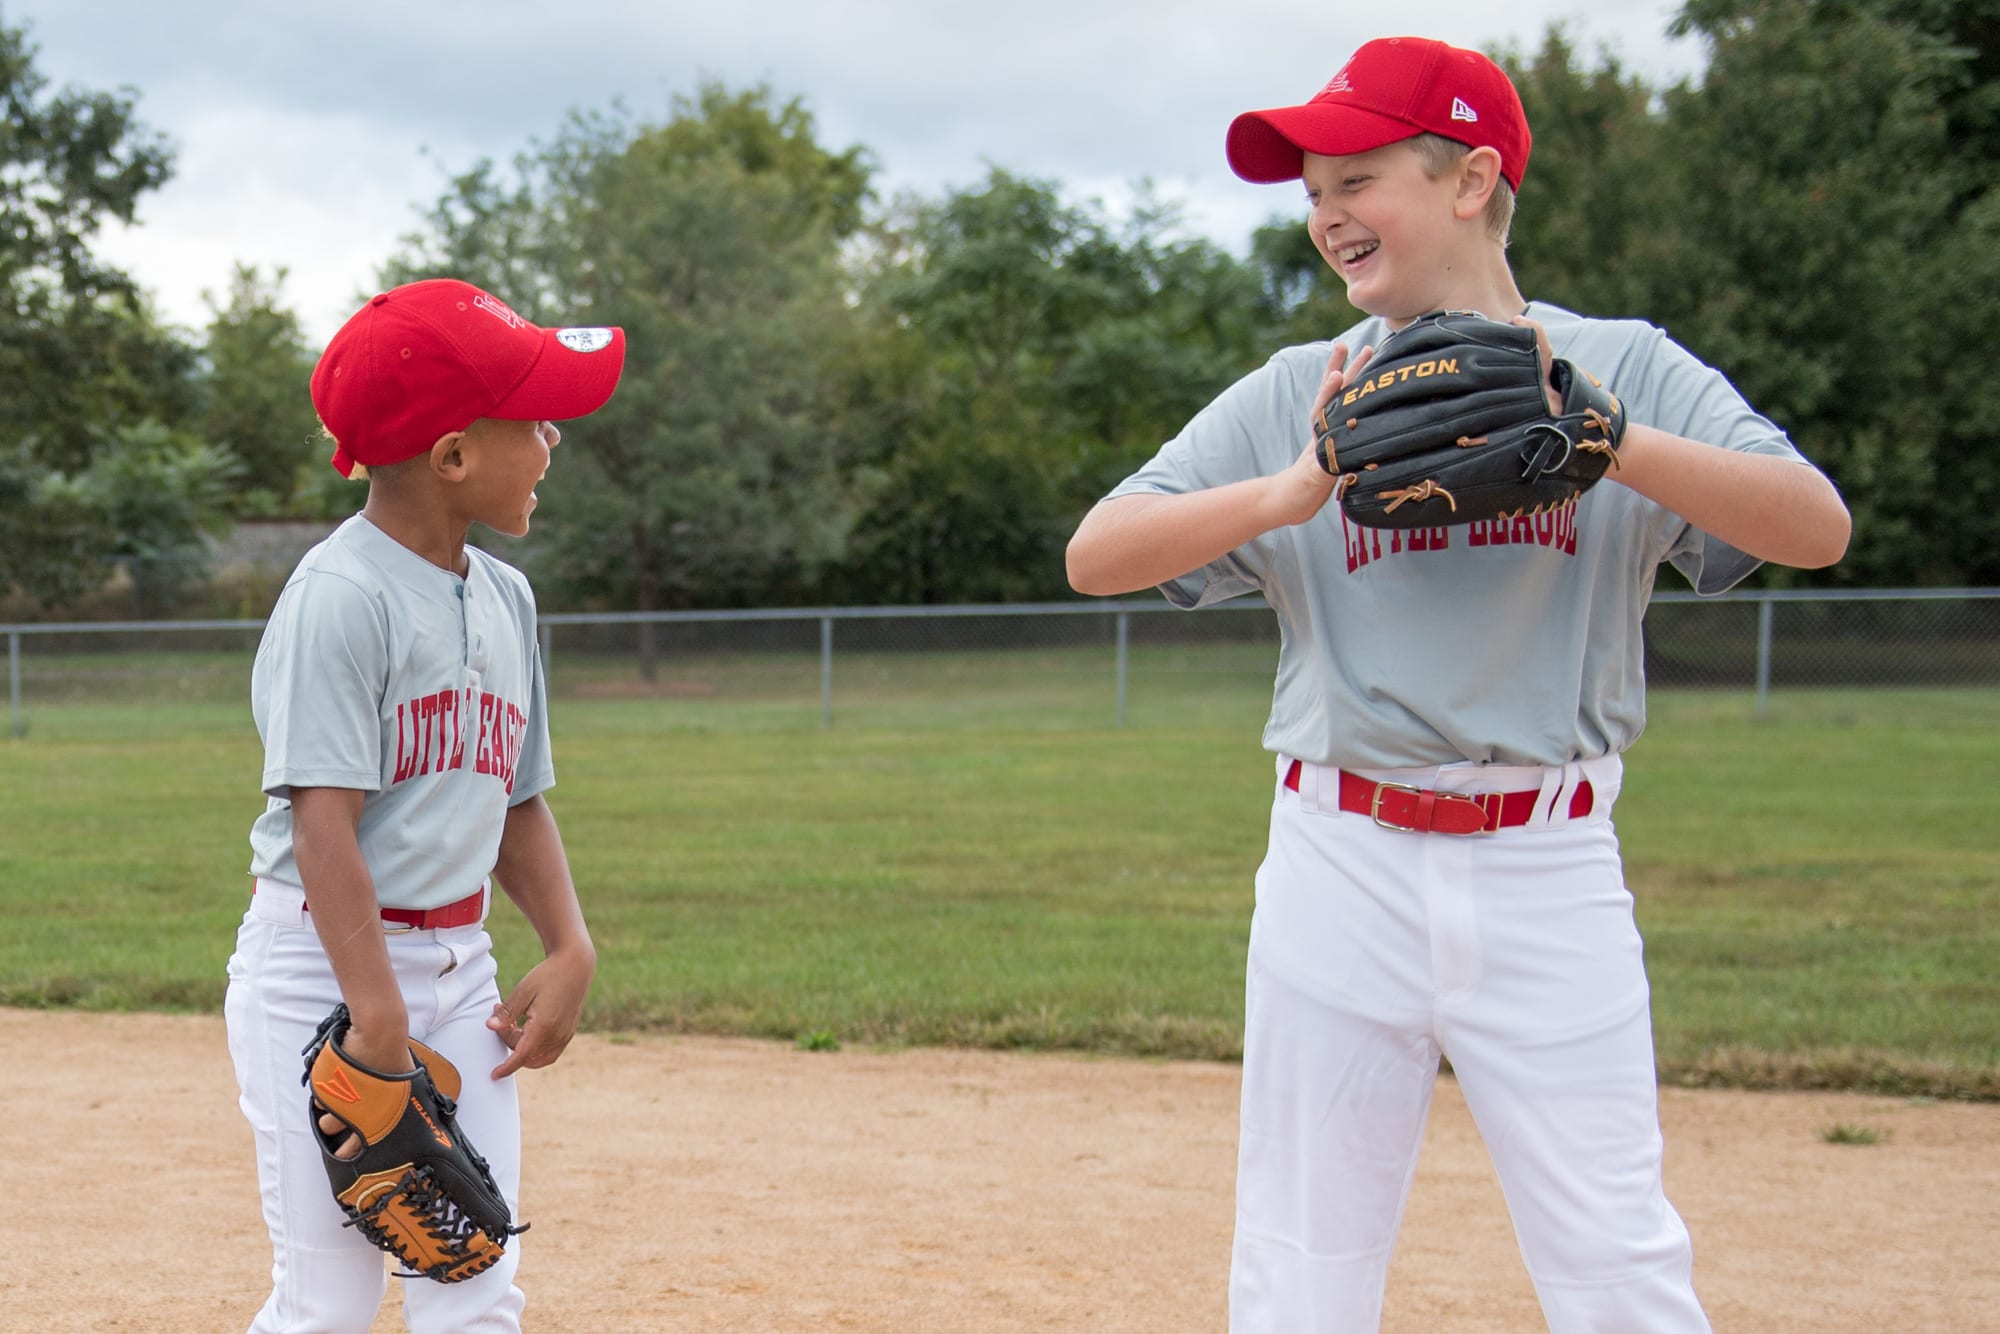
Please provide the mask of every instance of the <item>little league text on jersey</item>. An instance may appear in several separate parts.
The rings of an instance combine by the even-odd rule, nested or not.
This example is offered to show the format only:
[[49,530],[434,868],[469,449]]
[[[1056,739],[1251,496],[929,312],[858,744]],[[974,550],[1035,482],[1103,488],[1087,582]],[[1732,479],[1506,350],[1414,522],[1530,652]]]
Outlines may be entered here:
[[465,762],[467,718],[476,712],[473,752],[474,772],[500,777],[510,795],[528,716],[521,708],[497,695],[468,687],[462,694],[457,689],[445,689],[397,704],[397,759],[392,784],[430,773],[461,769]]
[[1341,519],[1349,574],[1383,557],[1411,552],[1449,550],[1456,532],[1461,534],[1466,545],[1473,548],[1536,545],[1574,557],[1577,550],[1576,497],[1549,511],[1510,518],[1495,518],[1460,526],[1386,530],[1355,525],[1342,512]]

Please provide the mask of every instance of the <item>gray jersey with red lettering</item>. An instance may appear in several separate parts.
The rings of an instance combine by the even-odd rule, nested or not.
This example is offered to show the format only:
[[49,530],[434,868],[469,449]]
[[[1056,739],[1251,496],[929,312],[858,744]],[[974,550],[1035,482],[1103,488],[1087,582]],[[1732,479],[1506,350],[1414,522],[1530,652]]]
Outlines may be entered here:
[[[1308,523],[1272,530],[1161,589],[1171,603],[1191,609],[1260,590],[1281,619],[1282,642],[1272,709],[1264,734],[1266,748],[1316,763],[1385,768],[1460,762],[1551,765],[1623,751],[1637,738],[1645,718],[1641,622],[1660,564],[1671,563],[1704,595],[1726,591],[1759,564],[1624,486],[1604,482],[1557,512],[1510,521],[1399,531],[1351,525],[1334,502]],[[1588,319],[1538,302],[1527,313],[1546,327],[1555,353],[1603,379],[1626,406],[1629,420],[1723,448],[1803,459],[1777,426],[1754,412],[1724,377],[1642,322]],[[1287,348],[1218,397],[1111,495],[1190,492],[1281,472],[1311,440],[1308,417],[1332,343]],[[1351,351],[1383,343],[1388,326],[1372,317],[1339,336]]]
[[462,579],[412,552],[357,513],[303,558],[281,593],[266,626],[253,669],[251,708],[266,750],[262,786],[270,801],[251,829],[252,874],[298,883],[289,796],[294,787],[335,787],[364,791],[359,842],[382,906],[425,909],[458,900],[480,886],[494,865],[507,809],[554,784],[533,595],[521,572],[475,548],[465,548],[469,571]]

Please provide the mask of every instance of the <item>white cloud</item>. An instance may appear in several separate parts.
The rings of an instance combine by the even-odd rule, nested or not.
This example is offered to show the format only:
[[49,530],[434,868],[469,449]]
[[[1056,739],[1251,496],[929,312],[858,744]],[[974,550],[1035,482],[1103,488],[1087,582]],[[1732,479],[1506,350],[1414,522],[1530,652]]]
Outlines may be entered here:
[[[314,337],[330,334],[453,172],[485,156],[503,161],[556,131],[568,110],[604,108],[617,97],[642,119],[656,119],[705,77],[803,99],[830,145],[862,144],[876,156],[883,193],[973,184],[991,163],[1115,203],[1141,177],[1183,204],[1188,222],[1236,248],[1255,224],[1295,203],[1280,187],[1245,186],[1221,162],[1222,133],[1236,112],[1310,97],[1351,49],[1384,32],[1375,16],[1288,0],[1023,0],[977,6],[940,0],[733,0],[596,0],[580,6],[534,0],[357,0],[329,9],[251,1],[11,0],[0,19],[30,28],[41,72],[57,84],[136,89],[140,118],[178,143],[177,177],[141,205],[142,225],[107,238],[103,249],[152,291],[167,318],[196,328],[207,319],[200,292],[223,290],[237,261],[290,269],[287,291]],[[1663,37],[1675,1],[1429,0],[1397,9],[1391,27],[1473,45],[1535,46],[1549,21],[1565,21],[1586,54],[1607,46],[1632,70],[1660,83],[1695,72],[1701,52]]]
[[418,223],[416,203],[439,195],[444,169],[409,142],[383,142],[380,127],[353,114],[319,115],[221,99],[203,102],[177,129],[180,151],[174,181],[142,206],[138,226],[115,228],[105,236],[102,253],[143,280],[167,318],[194,328],[206,323],[205,291],[223,299],[237,263],[289,270],[285,294],[315,337],[329,333],[372,289],[375,270]]

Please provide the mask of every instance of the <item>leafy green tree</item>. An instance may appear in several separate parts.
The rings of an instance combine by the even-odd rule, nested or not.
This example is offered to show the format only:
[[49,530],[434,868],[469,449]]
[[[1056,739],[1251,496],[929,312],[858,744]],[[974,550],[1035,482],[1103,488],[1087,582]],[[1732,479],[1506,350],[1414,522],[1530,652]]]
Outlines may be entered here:
[[75,480],[75,491],[103,520],[113,537],[108,546],[98,548],[101,558],[124,566],[132,581],[135,616],[155,616],[169,611],[173,595],[206,575],[203,533],[220,534],[230,526],[225,510],[241,472],[241,463],[224,450],[149,420],[118,429],[112,446],[99,451],[90,467]]
[[102,584],[110,571],[105,556],[115,538],[107,517],[73,480],[40,464],[22,442],[0,445],[0,563],[0,595],[12,589],[42,609],[69,604]]
[[287,270],[279,267],[267,280],[257,267],[238,264],[225,299],[203,294],[212,317],[206,331],[199,431],[208,442],[227,452],[237,462],[240,486],[226,499],[230,509],[239,515],[266,516],[292,512],[305,468],[327,468],[308,386],[315,359],[308,347],[295,312],[282,302],[282,289]]
[[[1817,27],[1831,30],[1858,20],[1895,27],[1899,41],[1914,37],[1947,59],[1935,92],[1946,119],[1946,137],[1951,157],[1993,168],[2000,165],[2000,0],[1810,0],[1798,8]],[[1780,23],[1791,21],[1762,0],[1687,0],[1671,25],[1676,36],[1697,33],[1714,43],[1738,41],[1776,14]],[[1968,206],[1991,186],[1990,174],[1966,175],[1963,203]]]
[[[7,518],[0,526],[0,592],[12,588],[45,607],[60,606],[100,583],[119,543],[118,524],[124,516],[109,491],[119,452],[129,448],[159,458],[148,432],[183,432],[193,414],[194,349],[160,326],[127,275],[97,258],[92,248],[107,221],[132,222],[139,199],[169,178],[172,155],[166,141],[137,121],[131,96],[67,88],[53,93],[33,65],[36,52],[23,30],[0,24],[0,381],[7,391],[7,418],[0,426],[0,496]],[[184,493],[200,505],[216,503],[212,489],[192,486]]]
[[838,239],[854,235],[863,224],[865,208],[872,196],[873,163],[866,149],[856,144],[837,151],[818,143],[816,121],[798,97],[777,105],[769,86],[733,91],[716,82],[705,82],[691,98],[678,98],[670,120],[646,133],[656,166],[667,172],[698,171],[705,165],[725,165],[773,182],[782,182],[786,203]]
[[877,435],[875,459],[889,480],[862,524],[849,576],[866,602],[1018,600],[1041,593],[1059,560],[1061,444],[1047,388],[1056,370],[1051,346],[1083,314],[1085,285],[1062,262],[1082,231],[1079,214],[1062,206],[1053,186],[993,173],[984,190],[958,192],[933,208],[915,203],[900,247],[905,261],[884,274],[869,295],[908,342],[900,357],[901,436]]
[[163,139],[137,122],[130,97],[68,88],[52,94],[34,66],[35,49],[21,30],[0,26],[0,269],[0,382],[8,386],[10,429],[44,464],[69,470],[85,465],[93,440],[87,424],[160,413],[186,403],[173,384],[188,362],[147,317],[129,277],[99,260],[90,248],[107,221],[132,222],[139,199],[169,178],[172,153]]
[[[795,103],[776,105],[764,88],[737,94],[712,86],[678,102],[668,124],[645,127],[618,115],[574,115],[553,141],[518,159],[512,184],[484,165],[458,178],[387,281],[446,272],[489,287],[541,324],[622,325],[629,336],[625,379],[608,407],[573,429],[574,448],[561,449],[542,494],[550,500],[530,554],[568,596],[642,610],[740,603],[775,585],[806,582],[842,552],[857,504],[838,465],[844,421],[831,389],[853,320],[839,244],[867,188],[864,154],[820,147],[812,118]],[[642,668],[651,671],[650,638],[642,638]]]
[[[1992,346],[1992,332],[2000,316],[2000,192],[1989,191],[1965,208],[1924,264],[1927,288],[1938,295],[1917,350],[1941,394],[1937,410],[1924,416],[1935,424],[1925,491],[1912,494],[1901,476],[1878,473],[1868,484],[1903,493],[1898,507],[1913,532],[1944,531],[1949,544],[1926,572],[1939,581],[1986,586],[2000,585],[2000,458],[1995,457],[1992,422],[2000,421],[2000,377],[1992,373],[1985,350]],[[1913,388],[1879,413],[1885,433],[1896,428],[1895,414],[1918,390]]]
[[1601,52],[1596,64],[1582,64],[1564,28],[1552,25],[1531,59],[1504,51],[1497,54],[1520,93],[1535,138],[1512,230],[1509,260],[1523,295],[1595,316],[1643,316],[1653,288],[1642,276],[1649,266],[1660,213],[1639,203],[1658,194],[1662,116],[1654,109],[1655,93],[1643,80],[1626,74],[1615,57]]
[[879,261],[861,298],[877,336],[867,452],[858,460],[884,478],[834,590],[851,599],[895,602],[1002,601],[1063,595],[1062,545],[1083,510],[1258,358],[1255,274],[1210,243],[1182,238],[1172,213],[1143,198],[1129,221],[1115,226],[1100,205],[1067,205],[1055,185],[994,169],[979,187],[951,192],[942,201],[908,201],[877,237]]
[[1895,5],[1759,0],[1723,16],[1701,9],[1711,57],[1702,84],[1667,91],[1660,180],[1672,203],[1645,267],[1654,318],[1733,379],[1842,485],[1856,517],[1856,541],[1847,559],[1826,577],[1856,583],[1986,580],[2000,572],[1990,525],[1959,509],[1960,496],[1992,495],[2000,467],[1982,437],[1986,427],[1962,416],[1981,391],[1963,372],[1962,347],[1983,344],[1995,311],[1995,288],[1966,282],[1994,267],[1964,206],[1973,166],[1953,145],[1946,98],[1965,86],[1972,53],[1894,17]]
[[45,610],[69,604],[103,586],[115,567],[124,567],[131,581],[135,617],[169,612],[174,595],[206,574],[203,533],[218,534],[228,528],[227,504],[241,467],[228,453],[150,419],[113,429],[86,469],[72,475],[38,465],[19,444],[0,450],[0,510],[8,519],[0,528],[0,571],[32,573],[11,582]]
[[576,429],[587,446],[562,464],[576,475],[560,494],[577,511],[552,532],[555,551],[569,573],[645,609],[733,603],[756,597],[770,581],[813,570],[840,554],[852,513],[834,453],[842,423],[828,385],[848,324],[834,244],[828,232],[790,207],[792,184],[724,161],[682,164],[668,145],[641,137],[618,157],[604,159],[591,186],[598,204],[580,224],[578,280],[592,269],[616,271],[615,289],[598,308],[619,316],[629,340],[626,380],[608,408]]

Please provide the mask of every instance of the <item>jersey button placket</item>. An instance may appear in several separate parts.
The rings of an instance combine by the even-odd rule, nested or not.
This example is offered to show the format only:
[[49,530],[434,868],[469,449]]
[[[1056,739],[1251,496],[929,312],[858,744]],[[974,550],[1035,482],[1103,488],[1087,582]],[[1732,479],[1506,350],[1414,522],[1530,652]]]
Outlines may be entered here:
[[459,616],[461,669],[458,685],[458,692],[462,718],[463,711],[471,707],[471,694],[473,683],[472,638],[469,622],[472,594],[466,582],[460,581],[454,585]]

